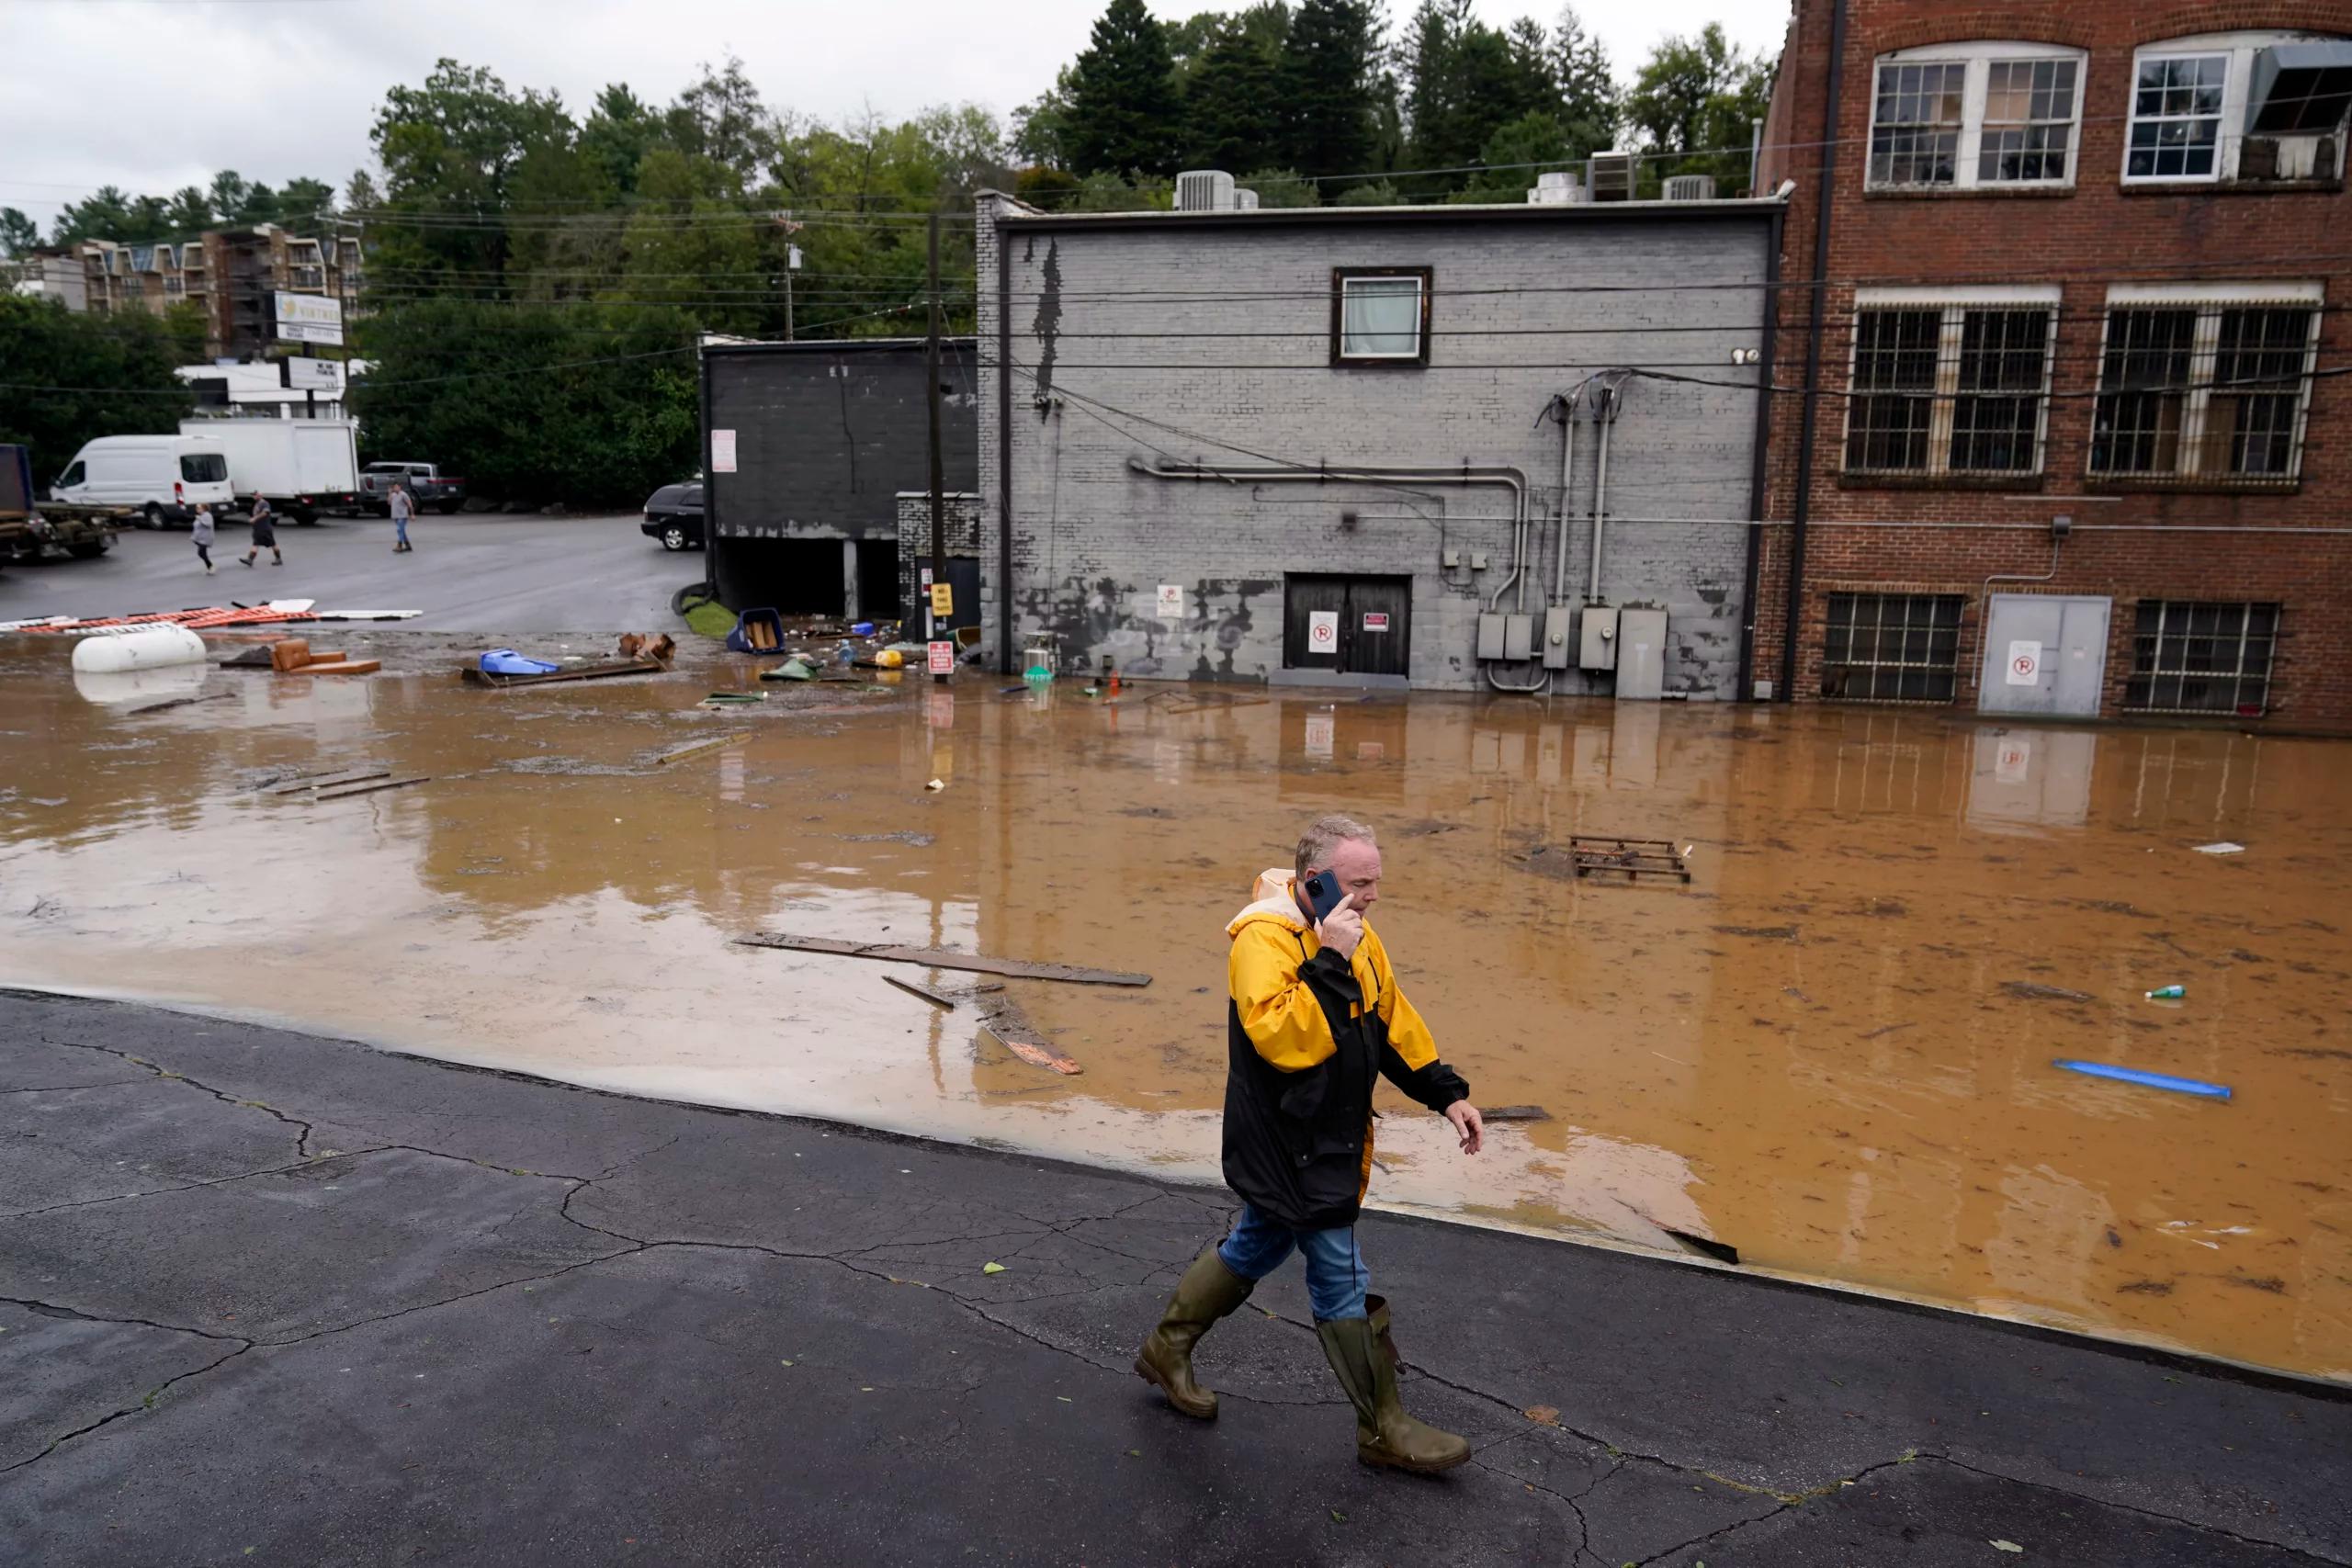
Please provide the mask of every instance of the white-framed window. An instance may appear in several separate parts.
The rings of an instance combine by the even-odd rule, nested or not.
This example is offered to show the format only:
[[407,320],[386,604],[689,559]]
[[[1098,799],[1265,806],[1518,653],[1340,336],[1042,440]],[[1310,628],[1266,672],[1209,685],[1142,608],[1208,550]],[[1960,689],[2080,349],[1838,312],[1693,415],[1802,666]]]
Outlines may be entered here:
[[1984,41],[1920,47],[1883,56],[1876,62],[1866,183],[1872,189],[2064,186],[2073,184],[2086,61],[2082,51],[2039,43]]
[[2042,467],[2052,353],[2062,292],[2055,286],[2008,286],[1956,292],[1934,288],[1864,288],[1856,294],[1844,468],[1849,474],[1928,477],[2039,474]]
[[2126,184],[2340,178],[2344,168],[2343,132],[2352,114],[2352,40],[2289,32],[2241,32],[2197,36],[2144,45],[2135,52],[2122,175]]
[[2299,472],[2324,293],[2321,283],[2115,285],[2109,289],[2088,469],[2098,477],[2260,484],[2291,482]]

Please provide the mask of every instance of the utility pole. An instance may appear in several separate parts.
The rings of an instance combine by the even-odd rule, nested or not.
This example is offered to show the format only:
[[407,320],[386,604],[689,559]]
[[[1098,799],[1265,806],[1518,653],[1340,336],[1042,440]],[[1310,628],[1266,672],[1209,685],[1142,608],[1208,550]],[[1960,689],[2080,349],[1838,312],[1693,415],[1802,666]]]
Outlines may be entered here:
[[[941,591],[948,588],[944,532],[941,389],[940,216],[933,210],[928,223],[928,326],[926,341],[927,398],[929,423],[929,507],[932,549],[932,605],[928,610],[933,647],[930,651],[934,668],[938,661],[937,644],[947,630],[946,618],[935,611]],[[944,682],[950,676],[934,669],[934,680]]]

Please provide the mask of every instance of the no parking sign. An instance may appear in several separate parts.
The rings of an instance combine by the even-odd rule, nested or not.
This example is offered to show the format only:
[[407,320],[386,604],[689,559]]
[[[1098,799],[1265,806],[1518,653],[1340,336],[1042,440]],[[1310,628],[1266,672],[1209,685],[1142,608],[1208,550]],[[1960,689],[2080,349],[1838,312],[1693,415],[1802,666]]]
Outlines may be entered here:
[[2014,640],[2009,643],[2007,671],[2007,683],[2018,686],[2033,686],[2038,684],[2041,677],[2041,643],[2032,640]]
[[1314,655],[1337,655],[1340,613],[1335,611],[1309,611],[1308,618],[1307,651]]

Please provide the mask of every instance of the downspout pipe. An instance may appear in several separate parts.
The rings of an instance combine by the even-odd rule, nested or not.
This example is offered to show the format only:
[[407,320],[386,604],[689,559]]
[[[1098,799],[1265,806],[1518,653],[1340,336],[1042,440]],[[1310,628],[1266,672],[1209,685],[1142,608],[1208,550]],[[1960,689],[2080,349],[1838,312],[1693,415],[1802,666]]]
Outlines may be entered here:
[[1604,386],[1598,391],[1594,412],[1598,431],[1595,489],[1591,515],[1591,541],[1588,604],[1600,602],[1604,538],[1604,523],[1611,434],[1622,394],[1616,386]]
[[1814,458],[1817,434],[1820,373],[1826,309],[1849,0],[1834,0],[1827,79],[1821,141],[1822,160],[1816,192],[1816,222],[1811,269],[1810,306],[1799,447],[1792,507],[1780,686],[1774,694],[1781,702],[1793,702]]
[[1012,593],[1013,531],[1011,447],[1012,437],[1011,388],[1012,367],[1011,353],[1011,253],[1001,225],[997,227],[998,268],[996,306],[999,321],[997,350],[997,446],[1000,535],[999,595],[1001,674],[1011,676],[1017,673],[1014,648],[1014,604]]
[[1566,603],[1565,577],[1568,534],[1571,526],[1574,461],[1574,420],[1583,389],[1581,385],[1560,397],[1557,404],[1563,433],[1561,468],[1561,492],[1557,516],[1555,571],[1551,604],[1557,605]]
[[1768,493],[1768,458],[1771,431],[1781,268],[1786,210],[1783,205],[1772,212],[1767,247],[1758,389],[1751,464],[1749,513],[1741,608],[1742,624],[1735,701],[1752,701],[1756,632],[1763,530]]

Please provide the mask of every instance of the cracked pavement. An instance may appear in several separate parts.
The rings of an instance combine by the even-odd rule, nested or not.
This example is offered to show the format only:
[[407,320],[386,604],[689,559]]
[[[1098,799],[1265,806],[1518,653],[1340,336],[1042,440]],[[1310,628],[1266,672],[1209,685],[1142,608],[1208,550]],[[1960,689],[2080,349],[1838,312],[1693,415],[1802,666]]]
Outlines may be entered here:
[[2023,1561],[2154,1568],[2352,1562],[2352,1393],[2113,1348],[2048,1333],[1509,1234],[1371,1214],[1361,1226],[1376,1288],[1393,1299],[1412,1408],[1472,1438],[1474,1463],[1441,1479],[1369,1472],[1351,1460],[1351,1418],[1316,1347],[1296,1269],[1282,1271],[1204,1343],[1198,1364],[1225,1404],[1214,1425],[1176,1417],[1129,1368],[1170,1284],[1230,1213],[1226,1193],[808,1122],[660,1103],[484,1073],[243,1023],[24,992],[0,992],[0,1540],[10,1561],[70,1563],[781,1562],[1162,1563],[1951,1564]]

